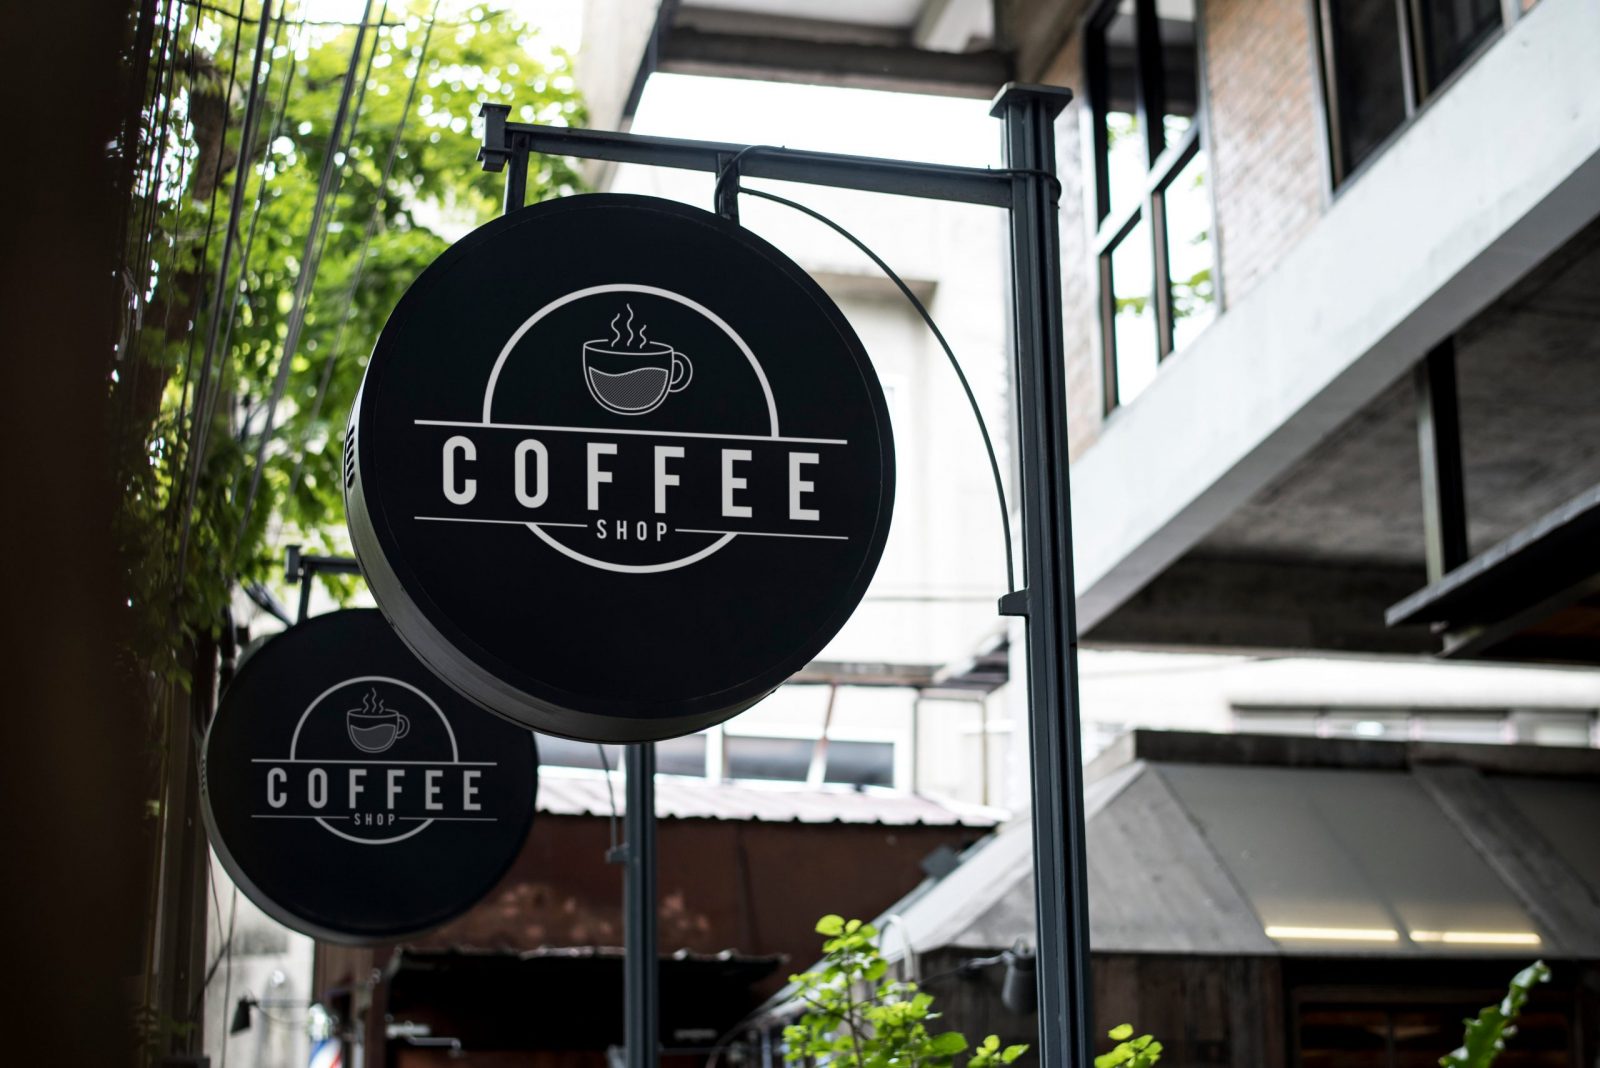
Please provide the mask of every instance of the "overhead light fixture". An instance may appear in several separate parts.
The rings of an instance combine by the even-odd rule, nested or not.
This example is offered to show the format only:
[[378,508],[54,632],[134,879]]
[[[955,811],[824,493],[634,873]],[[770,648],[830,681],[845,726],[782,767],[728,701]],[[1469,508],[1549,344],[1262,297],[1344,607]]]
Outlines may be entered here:
[[1424,943],[1475,945],[1503,945],[1532,946],[1541,944],[1541,938],[1537,933],[1529,932],[1457,931],[1428,931],[1414,930],[1409,932],[1410,939],[1415,942]]
[[1272,925],[1264,927],[1265,935],[1275,940],[1302,940],[1394,943],[1399,941],[1399,931],[1387,928],[1369,928],[1302,926],[1282,926]]

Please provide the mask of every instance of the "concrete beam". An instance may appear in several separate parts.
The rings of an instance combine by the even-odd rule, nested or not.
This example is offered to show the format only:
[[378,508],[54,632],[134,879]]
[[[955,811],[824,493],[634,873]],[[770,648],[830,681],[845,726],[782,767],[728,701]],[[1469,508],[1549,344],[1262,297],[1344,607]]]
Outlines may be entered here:
[[1438,651],[1438,642],[1425,626],[1391,628],[1384,623],[1383,610],[1395,593],[1412,591],[1425,577],[1421,567],[1335,564],[1193,556],[1180,560],[1081,636],[1085,646],[1223,650],[1280,653],[1315,651],[1424,655]]
[[656,69],[672,73],[733,77],[980,98],[990,98],[1011,77],[1008,58],[994,51],[959,53],[926,50],[909,45],[872,44],[789,38],[755,34],[711,33],[678,24],[662,40]]
[[1600,9],[1592,0],[1543,0],[1429,105],[1369,169],[1344,189],[1319,223],[1254,290],[1169,363],[1136,402],[1116,412],[1073,471],[1079,621],[1087,634],[1251,498],[1283,476],[1320,441],[1595,217],[1600,203]]

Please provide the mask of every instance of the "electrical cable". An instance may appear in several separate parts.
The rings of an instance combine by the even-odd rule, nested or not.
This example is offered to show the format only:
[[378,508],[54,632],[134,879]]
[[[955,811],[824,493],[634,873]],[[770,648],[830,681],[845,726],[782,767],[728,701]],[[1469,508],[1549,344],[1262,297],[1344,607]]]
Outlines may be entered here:
[[[268,34],[273,24],[271,18],[263,18],[259,24],[250,74],[250,86],[244,112],[233,186],[230,192],[228,217],[208,316],[207,337],[195,390],[188,455],[184,458],[188,469],[185,492],[179,498],[185,516],[177,556],[178,580],[175,587],[181,590],[198,486],[215,407],[209,402],[211,379],[234,247],[260,114],[261,67],[268,47]],[[212,215],[220,183],[233,81],[231,69],[228,89],[223,96],[224,127],[219,138],[211,201]],[[239,44],[243,34],[236,30],[232,66],[236,69]],[[279,0],[279,33],[288,0]],[[191,333],[190,356],[191,360],[197,333]],[[209,243],[211,222],[208,216],[206,247]],[[271,0],[266,0],[265,13],[270,15]],[[182,425],[183,413],[181,407],[178,424]],[[205,263],[204,246],[200,262]]]
[[[1000,513],[1005,552],[1006,586],[1008,593],[1016,590],[1010,514],[1006,499],[1003,478],[987,424],[971,386],[953,350],[924,304],[897,273],[875,252],[846,228],[816,210],[778,195],[742,186],[738,192],[775,202],[806,214],[829,227],[849,241],[873,261],[898,288],[925,323],[941,347],[963,390],[980,432],[991,471]],[[731,175],[736,177],[735,165],[742,156],[762,146],[747,146],[731,158],[718,174],[717,187],[721,191]]]
[[144,316],[149,307],[150,278],[154,268],[152,255],[161,186],[161,175],[167,151],[175,93],[177,58],[175,39],[181,27],[181,17],[176,23],[173,18],[174,1],[169,0],[162,21],[161,61],[157,64],[150,100],[152,111],[159,106],[161,116],[145,154],[149,164],[141,173],[144,202],[140,216],[139,236],[130,258],[136,266],[136,283],[132,295],[138,306],[128,352],[130,367],[137,371],[139,365],[136,358],[141,347]]
[[278,405],[286,389],[303,327],[316,267],[310,260],[315,251],[335,171],[337,148],[342,137],[371,14],[372,0],[365,0],[361,22],[341,90],[338,106],[330,134],[300,267],[301,272],[297,284],[278,367],[257,445],[248,489],[245,494],[233,547],[236,552],[248,528],[263,474],[267,448],[271,440]]
[[[200,0],[177,0],[182,5],[215,14],[224,15],[246,24],[255,24],[258,18],[235,13]],[[438,23],[443,28],[455,28],[489,22],[511,12],[511,8],[485,9],[481,19],[467,19]],[[353,28],[361,24],[347,19],[303,20],[302,25],[318,28]],[[407,28],[409,21],[369,22],[373,29]]]
[[[257,229],[267,198],[268,175],[266,170],[268,157],[264,152],[251,219],[241,254],[239,283],[230,300],[227,320],[219,347],[220,361],[217,382],[208,401],[209,409],[214,412],[218,393],[231,352],[231,341],[238,310],[243,301]],[[297,68],[293,55],[295,41],[304,37],[306,21],[302,18],[297,21],[294,34],[290,40],[287,68],[272,129],[265,143],[268,152],[281,135],[287,118],[289,94],[295,79]],[[286,16],[287,0],[279,15]]]
[[[349,165],[359,127],[360,118],[375,61],[381,42],[376,29],[373,46],[367,53],[366,63],[359,82],[354,104],[349,113],[348,132],[341,143],[336,143],[337,133],[331,135],[329,151],[337,163],[326,201],[327,220],[323,225],[315,250],[305,261],[305,271],[309,272],[312,290],[308,290],[306,298],[308,304],[312,297],[316,276],[323,258],[332,229],[332,222],[338,213],[338,200],[346,170]],[[390,0],[383,0],[377,19],[372,21],[373,26],[381,26]],[[241,441],[248,433],[250,418],[245,418],[241,430]],[[362,43],[358,34],[354,55],[359,56]],[[263,430],[263,435],[271,435],[270,421]]]
[[[195,272],[195,280],[190,305],[194,310],[190,324],[176,426],[182,428],[195,385],[193,367],[199,336],[195,326],[202,310],[201,299],[210,244],[213,235],[217,201],[230,123],[232,93],[237,80],[239,54],[243,36],[236,24],[226,84],[220,98],[221,127],[217,134],[216,155],[211,171],[206,220],[198,259],[201,269]],[[195,92],[190,86],[191,122],[195,135],[198,170],[191,176],[196,183],[202,179],[198,166],[200,132],[192,113]],[[263,22],[258,38],[254,60],[258,63],[268,24]],[[231,231],[225,235],[225,256],[229,254]],[[216,322],[216,306],[214,301],[210,320]],[[181,509],[183,500],[180,494],[174,501]],[[195,428],[191,423],[190,440],[194,440]],[[182,562],[180,553],[179,570],[181,587]],[[246,148],[241,143],[241,157]]]
[[[329,355],[324,364],[307,423],[314,424],[320,416],[334,367],[342,354],[345,335],[354,310],[356,296],[363,277],[369,249],[388,196],[387,189],[424,68],[441,0],[434,0],[424,35],[416,54],[416,65],[377,187],[376,198],[343,302],[343,311]],[[291,472],[286,499],[291,499],[297,491],[305,459],[305,451],[303,447]]]
[[[139,86],[135,140],[128,150],[133,157],[129,197],[142,195],[144,199],[135,211],[130,205],[128,231],[122,235],[124,283],[127,293],[123,344],[118,354],[119,361],[127,367],[128,392],[136,396],[139,365],[136,358],[145,311],[150,268],[149,255],[153,221],[152,208],[156,150],[164,135],[152,136],[147,143],[143,137],[146,127],[143,121],[148,106],[152,125],[156,108],[163,99],[162,86],[171,57],[172,15],[173,0],[167,0],[166,8],[159,17],[161,33],[153,76],[147,72],[144,83]],[[132,216],[137,218],[138,226],[134,228]]]

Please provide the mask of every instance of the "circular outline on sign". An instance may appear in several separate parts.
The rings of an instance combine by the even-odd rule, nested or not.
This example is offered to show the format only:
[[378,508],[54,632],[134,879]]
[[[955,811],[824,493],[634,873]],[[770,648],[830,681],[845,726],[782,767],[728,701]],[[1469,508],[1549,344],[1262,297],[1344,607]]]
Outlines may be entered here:
[[[417,687],[402,680],[386,676],[374,676],[353,677],[330,686],[309,703],[297,723],[291,741],[288,760],[295,761],[299,734],[304,723],[314,709],[332,693],[351,684],[373,681],[391,683],[414,693],[430,706],[444,725],[450,740],[452,749],[451,766],[460,765],[459,748],[452,725],[434,700]],[[419,833],[433,823],[434,819],[430,818],[404,834],[384,839],[366,839],[347,834],[330,825],[323,817],[316,817],[318,824],[337,836],[358,844],[371,845],[383,845],[405,840]]]
[[[482,418],[484,425],[493,425],[492,404],[499,375],[512,350],[530,329],[549,314],[574,301],[603,293],[628,292],[659,296],[689,307],[723,331],[746,358],[757,376],[766,401],[770,428],[769,439],[775,440],[781,436],[774,397],[768,379],[750,347],[725,320],[697,301],[660,287],[628,283],[610,283],[590,287],[567,294],[545,305],[528,318],[510,337],[501,350],[489,375],[484,396]],[[666,572],[695,563],[712,555],[732,541],[738,534],[726,534],[708,546],[682,558],[657,564],[634,565],[613,563],[588,556],[562,543],[544,531],[539,523],[530,521],[525,526],[550,547],[576,561],[601,569],[619,573],[645,574]]]

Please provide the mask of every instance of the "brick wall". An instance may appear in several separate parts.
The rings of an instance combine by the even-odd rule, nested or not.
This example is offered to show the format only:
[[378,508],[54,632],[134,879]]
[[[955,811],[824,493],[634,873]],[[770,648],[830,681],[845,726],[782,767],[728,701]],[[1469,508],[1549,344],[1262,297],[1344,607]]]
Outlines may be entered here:
[[1204,9],[1211,135],[1212,171],[1220,237],[1222,286],[1226,303],[1237,304],[1315,222],[1323,210],[1326,163],[1320,144],[1319,104],[1308,0],[1205,0]]

